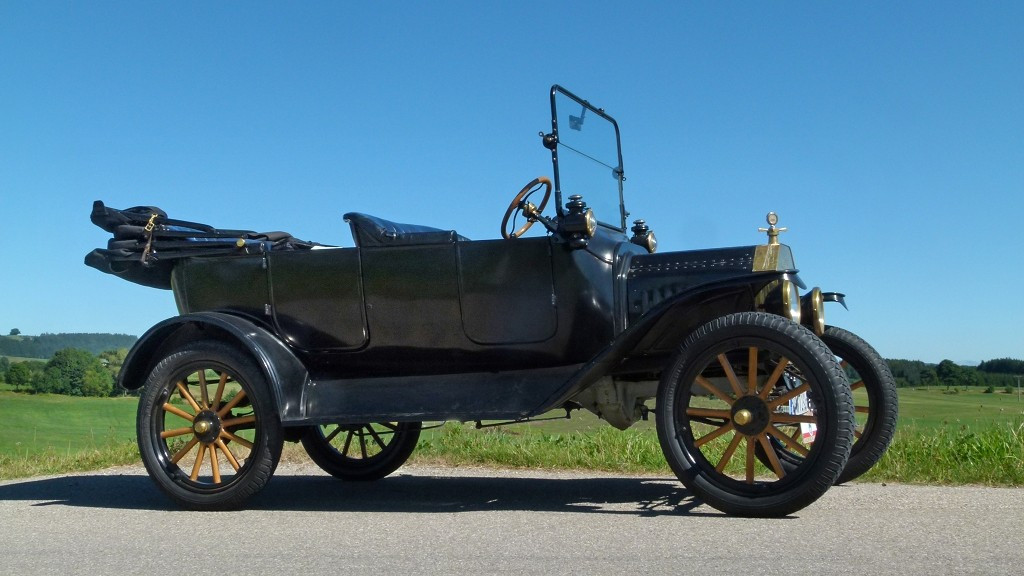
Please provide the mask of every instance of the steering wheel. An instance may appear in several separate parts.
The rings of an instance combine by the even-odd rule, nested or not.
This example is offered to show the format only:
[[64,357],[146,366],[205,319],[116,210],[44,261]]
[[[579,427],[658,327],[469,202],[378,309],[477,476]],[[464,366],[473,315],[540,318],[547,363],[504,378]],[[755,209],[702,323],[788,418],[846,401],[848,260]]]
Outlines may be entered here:
[[[517,238],[521,236],[532,226],[536,219],[543,211],[551,195],[552,183],[548,178],[541,176],[528,183],[513,199],[505,213],[501,226],[501,233],[503,238],[508,239]],[[515,223],[514,213],[517,217],[521,211],[527,218],[526,223],[512,233],[508,232],[508,225],[511,217],[514,227]],[[528,200],[531,195],[540,190],[542,186],[546,189],[539,206],[535,206]]]

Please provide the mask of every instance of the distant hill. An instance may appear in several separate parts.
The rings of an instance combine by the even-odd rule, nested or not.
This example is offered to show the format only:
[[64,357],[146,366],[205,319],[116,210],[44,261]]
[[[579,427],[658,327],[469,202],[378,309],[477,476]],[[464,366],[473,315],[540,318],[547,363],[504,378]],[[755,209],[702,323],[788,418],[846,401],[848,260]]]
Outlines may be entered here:
[[49,359],[59,350],[69,348],[83,349],[95,354],[110,350],[129,348],[137,341],[138,337],[124,334],[94,333],[79,333],[49,334],[45,333],[38,336],[0,336],[0,356],[10,356],[30,358]]

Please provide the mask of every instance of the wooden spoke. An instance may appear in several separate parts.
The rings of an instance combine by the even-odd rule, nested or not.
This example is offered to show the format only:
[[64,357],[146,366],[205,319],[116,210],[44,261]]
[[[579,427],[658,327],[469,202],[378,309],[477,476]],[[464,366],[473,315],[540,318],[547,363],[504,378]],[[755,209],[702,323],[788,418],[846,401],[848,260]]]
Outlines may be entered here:
[[240,426],[244,424],[254,424],[256,420],[255,415],[250,415],[224,420],[222,422],[222,428],[234,428]]
[[854,435],[856,439],[860,439],[862,436],[864,432],[864,428],[857,425],[854,429]]
[[816,424],[818,420],[816,416],[809,414],[803,414],[799,415],[779,413],[773,413],[771,417],[771,422],[777,424],[785,424],[808,423]]
[[865,387],[865,382],[861,379],[850,384],[851,391],[854,390],[860,389]]
[[219,459],[217,455],[217,452],[214,446],[211,446],[208,451],[210,458],[211,465],[213,476],[213,482],[217,484],[221,483],[221,478],[219,468]]
[[246,398],[245,390],[239,390],[235,397],[226,405],[219,410],[217,414],[220,418],[224,418],[226,414],[236,406],[244,399]]
[[731,420],[731,410],[720,409],[702,408],[691,407],[686,410],[686,415],[692,418],[697,417],[712,418],[726,420]]
[[743,440],[744,436],[736,433],[733,438],[716,467],[716,471],[722,473],[733,456],[740,442]]
[[213,408],[213,404],[210,403],[210,383],[206,379],[206,370],[200,370],[199,377],[200,384],[202,387],[201,391],[203,403],[203,408],[209,409]]
[[750,347],[748,351],[748,372],[747,379],[748,383],[747,390],[747,394],[754,395],[757,390],[757,376],[758,372],[757,368],[758,364],[758,347]]
[[736,396],[742,396],[743,392],[737,377],[726,355],[724,354],[719,354],[717,358],[731,385]]
[[219,380],[218,385],[213,402],[211,406],[212,409],[216,409],[220,404],[222,400],[225,387],[228,377],[227,373],[221,373]]
[[206,444],[199,443],[199,449],[197,457],[196,457],[190,477],[191,481],[196,481],[198,478],[201,466],[205,456],[206,448]]
[[767,400],[770,394],[774,389],[779,379],[781,378],[789,364],[788,358],[782,357],[779,361],[768,380],[766,382],[759,396],[763,400]]
[[786,473],[781,464],[774,449],[766,436],[762,435],[757,437],[757,439],[763,451],[767,456],[772,470],[779,479],[782,479]]
[[182,399],[189,403],[192,408],[198,413],[202,410],[199,405],[196,401],[183,382],[177,382],[176,386]]
[[173,463],[177,464],[184,456],[196,446],[199,442],[198,438],[193,437],[185,446],[173,455],[171,459]]
[[368,457],[366,443],[365,438],[365,434],[360,430],[358,434],[361,453],[363,459],[369,458]]
[[864,414],[869,414],[870,412],[870,407],[868,406],[855,406],[855,413]]
[[349,429],[342,451],[341,449],[342,456],[348,457],[349,450],[351,446],[351,442],[354,436],[355,432]]
[[382,450],[386,448],[386,444],[379,435],[372,425],[368,424],[366,427],[370,434],[373,439],[376,443]]
[[715,396],[715,397],[731,406],[735,400],[723,392],[704,377],[700,375],[698,375],[695,380],[699,386]]
[[225,456],[229,463],[236,472],[241,468],[237,460],[226,444],[224,443],[222,439],[218,438],[215,442],[215,444],[221,451]]
[[810,386],[807,382],[768,403],[769,408],[774,409],[784,404],[786,404],[792,399],[802,394],[810,391]]
[[254,445],[253,443],[246,439],[236,435],[231,432],[226,430],[221,430],[220,437],[227,438],[231,441],[239,444],[249,449],[252,449]]
[[[330,443],[342,430],[342,426],[336,426],[334,430],[329,434],[325,436],[325,442]],[[323,431],[321,428],[321,434]]]
[[698,439],[695,439],[695,446],[699,448],[721,436],[731,431],[735,430],[734,425],[732,421],[728,421],[723,425],[719,427]]
[[755,449],[755,439],[747,437],[746,453],[745,474],[746,483],[750,484],[754,484],[754,471],[756,458]]
[[170,413],[180,417],[190,422],[194,422],[194,415],[186,412],[169,403],[165,403],[163,406],[163,410]]
[[170,430],[164,430],[160,435],[161,438],[164,439],[186,435],[192,433],[193,431],[191,427],[186,427]]
[[198,376],[200,391],[200,397],[203,409],[209,409],[210,407],[208,392],[208,384],[206,379],[205,370],[198,370]]
[[768,433],[782,442],[791,449],[797,452],[803,456],[807,456],[809,452],[807,448],[797,442],[794,438],[782,433],[773,426],[768,426],[767,431]]

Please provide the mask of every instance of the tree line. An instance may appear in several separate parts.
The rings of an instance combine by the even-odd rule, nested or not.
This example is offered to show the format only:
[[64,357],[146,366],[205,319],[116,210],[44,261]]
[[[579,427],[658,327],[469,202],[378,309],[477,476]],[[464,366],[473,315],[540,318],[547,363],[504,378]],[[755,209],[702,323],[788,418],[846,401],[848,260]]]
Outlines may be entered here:
[[92,333],[61,333],[55,334],[45,333],[38,336],[23,336],[17,328],[11,330],[9,335],[0,337],[0,356],[46,359],[52,358],[59,350],[68,349],[81,349],[97,355],[105,351],[131,347],[138,337],[124,334]]
[[[129,392],[116,386],[116,378],[128,352],[127,346],[94,353],[80,348],[66,348],[55,351],[49,361],[35,360],[12,362],[0,352],[0,381],[14,387],[15,391],[61,394],[75,396],[118,396]],[[976,367],[958,365],[950,360],[943,360],[937,365],[914,360],[886,359],[899,387],[941,386],[951,389],[966,387],[985,387],[987,391],[1004,390],[1009,391],[1017,387],[1018,378],[1024,380],[1024,360],[1002,358],[983,362]]]
[[988,391],[1012,389],[1016,388],[1019,377],[1024,382],[1024,361],[1005,358],[981,362],[978,366],[961,366],[950,360],[946,359],[937,364],[930,364],[914,360],[890,359],[886,361],[896,380],[898,387],[917,387],[940,386],[950,389],[965,387],[985,387]]
[[13,386],[15,391],[58,394],[73,396],[117,396],[128,392],[116,385],[116,377],[128,353],[128,348],[104,351],[96,355],[84,349],[66,348],[55,352],[48,361],[36,360],[12,362],[5,356],[0,356],[0,381]]

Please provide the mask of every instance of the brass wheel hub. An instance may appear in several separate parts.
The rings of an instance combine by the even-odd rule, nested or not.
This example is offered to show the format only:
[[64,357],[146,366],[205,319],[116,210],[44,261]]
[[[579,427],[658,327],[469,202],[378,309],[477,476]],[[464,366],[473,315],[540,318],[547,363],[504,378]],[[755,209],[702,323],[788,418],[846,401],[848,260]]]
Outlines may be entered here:
[[748,436],[755,436],[763,433],[771,424],[771,412],[765,401],[755,395],[749,395],[739,398],[734,404],[731,411],[731,419],[736,430],[741,434]]
[[743,409],[736,412],[733,419],[739,425],[746,425],[750,423],[753,419],[753,415],[748,409]]
[[216,413],[208,410],[204,410],[197,414],[193,422],[192,427],[193,432],[198,440],[205,444],[213,443],[219,436],[221,429],[221,423],[220,419]]

